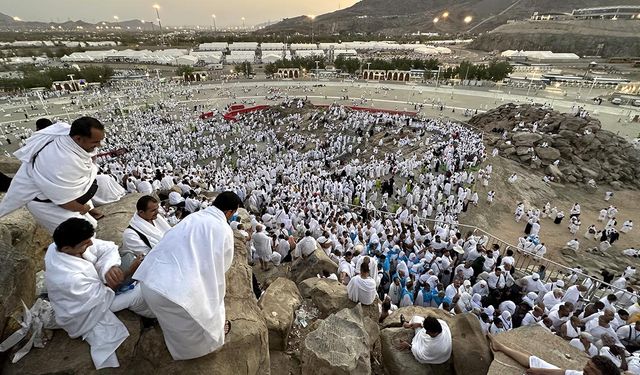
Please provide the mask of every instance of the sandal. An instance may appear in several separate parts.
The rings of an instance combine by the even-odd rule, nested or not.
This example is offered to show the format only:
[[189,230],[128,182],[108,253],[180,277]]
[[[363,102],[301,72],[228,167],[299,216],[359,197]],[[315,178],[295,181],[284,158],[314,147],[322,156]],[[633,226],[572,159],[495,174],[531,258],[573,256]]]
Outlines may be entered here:
[[405,318],[403,314],[400,315],[400,320],[401,326],[404,326],[405,321],[406,322]]
[[227,320],[225,321],[224,332],[225,336],[229,334],[231,330],[231,321]]

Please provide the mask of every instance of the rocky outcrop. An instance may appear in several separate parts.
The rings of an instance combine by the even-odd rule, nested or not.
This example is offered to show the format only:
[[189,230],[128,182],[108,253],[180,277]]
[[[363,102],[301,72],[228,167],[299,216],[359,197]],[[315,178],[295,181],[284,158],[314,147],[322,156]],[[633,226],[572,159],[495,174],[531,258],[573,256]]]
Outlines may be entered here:
[[122,243],[122,233],[127,227],[132,217],[136,210],[136,204],[139,198],[143,196],[143,194],[136,193],[134,194],[128,194],[117,202],[102,206],[98,209],[105,215],[98,223],[98,227],[96,231],[96,237],[100,239],[111,241],[115,243],[120,247]]
[[298,258],[291,265],[289,278],[298,284],[307,279],[312,277],[316,277],[318,274],[322,275],[324,270],[325,271],[336,274],[338,267],[326,254],[319,246],[314,253],[305,258]]
[[20,327],[10,318],[13,316],[17,318],[23,312],[22,301],[29,306],[33,304],[35,297],[35,272],[33,259],[28,255],[15,249],[11,244],[11,235],[6,227],[0,225],[0,334],[0,342]]
[[[597,119],[576,117],[571,114],[565,114],[543,108],[539,105],[519,105],[510,103],[474,117],[468,123],[485,131],[489,134],[487,138],[489,145],[498,148],[502,156],[534,168],[545,168],[547,173],[564,182],[573,183],[577,182],[586,183],[592,179],[599,184],[634,186],[640,188],[640,181],[635,176],[640,175],[640,151],[625,139],[611,132],[601,129],[601,124]],[[505,129],[508,135],[505,140],[501,136]],[[533,123],[537,123],[537,130],[533,132]],[[558,166],[552,165],[557,159],[559,162]]]
[[360,304],[351,309],[344,309],[320,322],[317,329],[312,332],[305,338],[302,350],[302,374],[325,375],[348,375],[371,374],[371,369],[369,344],[372,339],[367,332],[364,321],[365,317]]
[[277,278],[267,289],[258,302],[258,306],[262,309],[266,322],[269,335],[269,348],[272,350],[286,350],[287,340],[294,318],[295,310],[299,307],[302,302],[302,298],[295,283],[290,280],[283,278]]
[[[300,293],[305,298],[311,300],[321,313],[322,318],[346,308],[353,308],[356,304],[348,298],[346,286],[337,281],[329,279],[321,279],[316,277],[312,277],[303,281],[299,286]],[[378,322],[379,312],[378,305],[380,301],[376,298],[372,305],[361,305],[365,316],[374,322]]]
[[[586,355],[570,345],[569,343],[558,336],[551,333],[542,326],[531,326],[521,327],[495,336],[497,341],[519,351],[536,356],[558,367],[566,369],[581,370],[589,359]],[[494,360],[489,368],[488,375],[520,375],[526,370],[516,362],[502,353],[497,351]]]
[[14,157],[9,157],[1,154],[0,159],[0,172],[4,173],[5,175],[12,176],[17,172],[21,165],[21,163],[18,159]]
[[[405,373],[475,375],[483,375],[487,373],[492,360],[491,352],[478,320],[473,314],[462,314],[453,316],[442,310],[415,306],[411,306],[398,309],[385,320],[382,325],[381,338],[383,361],[385,368],[391,373]],[[401,340],[411,342],[414,333],[411,329],[398,328],[401,314],[408,321],[415,316],[432,316],[447,322],[451,330],[453,346],[451,359],[447,363],[439,365],[424,365],[417,362],[410,351],[399,351],[395,347]]]

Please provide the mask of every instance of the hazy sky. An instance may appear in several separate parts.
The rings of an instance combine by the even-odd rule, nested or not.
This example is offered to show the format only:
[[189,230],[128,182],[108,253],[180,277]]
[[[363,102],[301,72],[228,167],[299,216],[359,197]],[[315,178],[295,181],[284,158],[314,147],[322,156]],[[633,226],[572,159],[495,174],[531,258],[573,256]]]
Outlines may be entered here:
[[156,0],[1,0],[0,5],[0,12],[26,20],[41,21],[61,21],[82,19],[91,22],[112,20],[115,14],[120,20],[135,19],[152,20],[156,18],[152,5],[156,3],[161,6],[160,13],[163,24],[170,25],[212,25],[212,14],[216,14],[216,26],[242,25],[241,17],[245,17],[247,26],[268,21],[274,22],[284,18],[307,14],[318,15],[353,5],[358,0]]

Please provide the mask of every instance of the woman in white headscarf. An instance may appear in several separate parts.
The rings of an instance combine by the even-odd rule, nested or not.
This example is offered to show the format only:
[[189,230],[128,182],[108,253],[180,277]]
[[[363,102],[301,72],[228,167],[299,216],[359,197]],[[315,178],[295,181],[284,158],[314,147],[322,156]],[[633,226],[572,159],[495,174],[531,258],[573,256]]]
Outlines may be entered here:
[[472,290],[473,294],[479,294],[481,297],[489,295],[489,291],[487,282],[483,280],[480,280],[474,284]]
[[511,330],[513,327],[511,315],[512,314],[508,311],[503,311],[500,316],[499,319],[502,321],[504,330],[507,331]]
[[482,311],[482,307],[483,308],[481,300],[482,300],[482,296],[480,294],[476,293],[472,296],[471,305],[474,310]]
[[470,312],[473,310],[472,301],[472,297],[468,292],[467,294],[466,292],[461,294],[456,307],[460,310],[455,312],[457,313],[463,313]]

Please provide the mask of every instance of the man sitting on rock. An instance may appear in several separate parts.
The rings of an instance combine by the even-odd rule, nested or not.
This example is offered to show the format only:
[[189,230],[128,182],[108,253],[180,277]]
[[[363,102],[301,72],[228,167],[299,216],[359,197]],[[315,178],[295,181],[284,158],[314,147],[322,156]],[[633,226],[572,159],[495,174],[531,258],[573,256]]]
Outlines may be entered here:
[[370,277],[370,272],[369,267],[370,265],[368,256],[363,261],[360,267],[360,274],[352,277],[347,286],[347,290],[349,299],[356,303],[360,303],[364,305],[370,305],[374,302],[376,295],[376,283],[374,279]]
[[114,312],[129,309],[145,317],[154,317],[144,300],[138,287],[129,288],[126,292],[117,294],[114,292],[127,276],[120,267],[121,260],[116,245],[111,242],[94,239],[95,230],[90,222],[81,218],[70,218],[59,225],[53,233],[54,243],[49,246],[45,258],[45,280],[50,301],[55,313],[56,321],[72,338],[81,337],[91,345],[91,356],[97,369],[119,366],[115,351],[129,335],[126,326],[115,316]]
[[171,227],[164,217],[158,215],[159,209],[159,201],[151,196],[147,195],[140,198],[136,204],[136,211],[129,223],[129,225],[123,232],[123,244],[122,249],[123,269],[128,269],[137,257],[143,257],[147,255],[156,244],[162,239],[164,235]]
[[452,338],[449,326],[445,321],[429,316],[425,318],[414,316],[410,322],[404,322],[404,317],[400,316],[404,328],[411,328],[415,330],[415,334],[411,343],[403,341],[399,344],[398,349],[410,349],[418,362],[424,364],[442,364],[448,361],[451,356],[452,348]]

